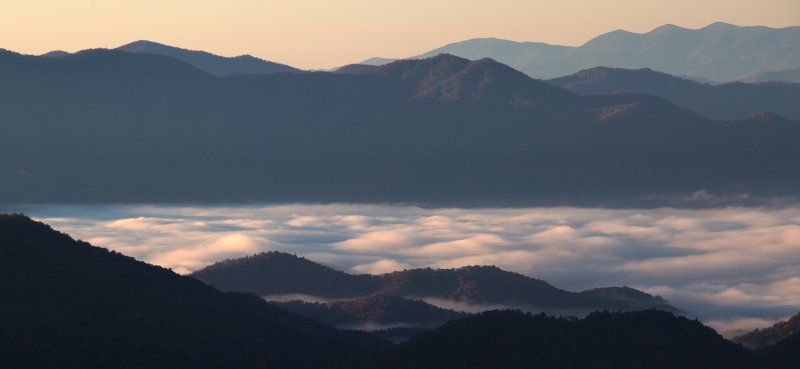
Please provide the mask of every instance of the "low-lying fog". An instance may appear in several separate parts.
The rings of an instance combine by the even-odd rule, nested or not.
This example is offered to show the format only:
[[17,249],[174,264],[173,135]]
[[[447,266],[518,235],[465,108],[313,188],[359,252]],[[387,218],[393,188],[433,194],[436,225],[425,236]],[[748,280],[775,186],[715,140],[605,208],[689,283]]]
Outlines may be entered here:
[[629,286],[659,295],[722,332],[763,326],[800,311],[800,208],[765,209],[759,208],[729,208],[712,210],[545,208],[513,209],[422,209],[415,206],[327,205],[281,205],[213,207],[168,206],[40,206],[14,210],[22,211],[72,236],[185,274],[219,260],[271,250],[288,251],[351,273],[381,273],[415,267],[446,268],[479,264],[491,264],[547,281],[559,288],[578,290],[602,286]]

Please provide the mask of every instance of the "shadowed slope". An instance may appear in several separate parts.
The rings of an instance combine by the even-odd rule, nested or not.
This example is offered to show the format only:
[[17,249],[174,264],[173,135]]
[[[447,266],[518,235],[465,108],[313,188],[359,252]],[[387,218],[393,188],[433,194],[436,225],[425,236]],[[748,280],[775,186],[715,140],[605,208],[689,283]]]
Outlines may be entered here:
[[69,367],[96,368],[130,368],[153,367],[186,368],[216,368],[230,366],[240,368],[345,368],[365,366],[387,348],[383,342],[358,333],[337,331],[270,305],[253,295],[222,293],[198,281],[71,238],[20,215],[0,215],[0,289],[3,293],[3,302],[0,306],[0,342],[4,365],[16,368]]

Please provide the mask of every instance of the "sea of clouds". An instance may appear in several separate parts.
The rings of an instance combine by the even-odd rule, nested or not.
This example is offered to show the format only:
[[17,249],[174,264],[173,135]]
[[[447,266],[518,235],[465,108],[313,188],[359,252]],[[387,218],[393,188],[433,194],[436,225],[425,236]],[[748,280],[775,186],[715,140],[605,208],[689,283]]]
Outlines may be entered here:
[[492,265],[545,280],[562,289],[577,290],[603,286],[630,286],[661,296],[722,332],[765,326],[800,311],[800,208],[730,208],[706,210],[656,209],[533,208],[521,209],[429,209],[407,206],[355,205],[334,204],[326,205],[202,206],[42,206],[23,209],[33,217],[77,238],[186,274],[217,261],[272,250],[290,252],[350,273],[382,273],[414,267],[448,268],[469,265]]

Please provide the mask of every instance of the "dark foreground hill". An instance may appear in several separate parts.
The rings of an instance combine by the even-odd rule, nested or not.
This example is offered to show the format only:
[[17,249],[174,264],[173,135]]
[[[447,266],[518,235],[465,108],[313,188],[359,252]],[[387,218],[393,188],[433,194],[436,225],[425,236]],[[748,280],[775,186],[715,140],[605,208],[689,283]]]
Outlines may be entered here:
[[472,62],[446,54],[424,60],[401,61],[348,74],[321,73],[213,76],[171,57],[103,50],[94,50],[53,58],[0,52],[0,203],[193,202],[395,202],[442,206],[515,206],[544,205],[635,206],[700,206],[757,203],[800,195],[799,124],[782,120],[714,122],[656,97],[638,94],[582,96],[528,77],[502,64],[486,59]]
[[739,119],[761,112],[770,112],[791,119],[800,120],[800,84],[783,82],[759,83],[746,83],[738,82],[715,85],[705,84],[648,69],[635,70],[598,67],[581,71],[571,75],[553,79],[548,82],[576,93],[591,95],[623,92],[644,93],[663,98],[673,103],[713,119]]
[[[195,278],[225,291],[248,292],[263,296],[303,294],[326,299],[351,299],[374,295],[391,296],[415,299],[432,298],[454,303],[500,306],[523,306],[533,309],[569,311],[575,313],[606,309],[613,310],[636,310],[655,308],[676,311],[667,301],[629,288],[608,288],[591,290],[578,293],[559,289],[543,281],[490,266],[471,266],[454,269],[434,269],[428,268],[404,270],[380,275],[352,275],[326,267],[303,258],[279,252],[270,252],[239,259],[228,260],[214,264],[191,274]],[[383,302],[382,298],[374,300],[366,299],[358,303]]]
[[20,215],[0,215],[0,289],[2,296],[0,307],[0,350],[4,367],[15,368],[298,368],[339,368],[368,367],[389,348],[387,343],[359,333],[338,331],[270,305],[253,295],[220,292],[198,281],[71,238]]
[[711,329],[700,323],[659,311],[650,311],[619,313],[594,313],[583,319],[549,317],[544,315],[533,315],[512,311],[484,313],[478,316],[448,323],[434,331],[424,332],[401,345],[395,356],[400,368],[466,368],[470,369],[493,368],[631,368],[671,369],[678,368],[753,368],[753,356],[745,349],[724,339]]
[[800,312],[787,320],[779,322],[769,327],[755,330],[733,338],[732,341],[739,343],[748,348],[753,349],[758,349],[773,345],[784,340],[793,335],[800,333]]

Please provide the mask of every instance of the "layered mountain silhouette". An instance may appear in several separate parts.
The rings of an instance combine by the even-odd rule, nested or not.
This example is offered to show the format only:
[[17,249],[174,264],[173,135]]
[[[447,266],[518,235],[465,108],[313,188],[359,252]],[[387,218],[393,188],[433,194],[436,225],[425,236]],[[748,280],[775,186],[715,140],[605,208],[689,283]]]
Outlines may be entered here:
[[[628,288],[608,288],[591,290],[578,293],[558,289],[544,281],[505,271],[493,266],[471,266],[454,269],[413,269],[378,275],[352,275],[323,266],[301,257],[278,252],[270,252],[239,259],[228,260],[214,264],[195,272],[191,276],[225,291],[249,292],[261,296],[290,295],[307,295],[319,298],[338,300],[370,297],[349,302],[328,304],[339,310],[351,310],[361,306],[391,304],[403,309],[421,310],[420,302],[401,302],[390,298],[424,299],[435,304],[464,305],[485,305],[488,309],[506,306],[525,307],[529,309],[553,311],[570,311],[573,315],[601,309],[620,310],[636,310],[655,308],[678,311],[661,298]],[[436,320],[427,318],[404,321],[421,325],[427,325]],[[427,315],[437,311],[442,316],[442,312],[428,307]],[[389,323],[382,318],[376,323]]]
[[142,367],[203,368],[235,367],[240,368],[331,368],[374,367],[376,358],[391,349],[387,343],[364,334],[336,330],[273,306],[252,295],[220,292],[194,279],[178,275],[169,270],[139,262],[129,257],[81,242],[21,215],[0,215],[0,289],[3,293],[3,302],[0,306],[0,342],[5,366],[17,368],[70,367],[93,368],[138,368]]
[[[800,362],[798,333],[755,353],[726,340],[704,325],[663,311],[599,312],[580,318],[525,314],[518,311],[494,311],[451,321],[438,328],[420,333],[395,347],[369,334],[334,329],[271,305],[251,294],[223,293],[192,278],[180,276],[167,269],[149,265],[126,256],[79,241],[21,215],[0,215],[0,291],[4,291],[0,310],[0,346],[5,366],[19,368],[66,367],[97,368],[130,368],[153,367],[186,368],[469,368],[611,368],[796,368]],[[354,315],[374,312],[359,305],[373,299],[367,306],[387,306],[382,316],[391,316],[392,301],[408,303],[392,296],[377,296],[341,304]],[[638,296],[638,291],[600,289],[588,294]],[[380,333],[389,336],[408,328],[398,328]]]
[[760,349],[765,347],[774,345],[784,340],[793,335],[800,334],[800,312],[787,320],[779,322],[769,327],[755,330],[733,338],[732,341],[739,343],[748,348],[753,349]]
[[188,50],[145,40],[140,40],[118,47],[117,50],[133,53],[139,53],[154,54],[173,57],[192,65],[201,70],[219,76],[225,76],[237,74],[262,74],[285,73],[299,73],[303,71],[290,66],[261,59],[248,55],[244,55],[233,57],[225,57],[216,55],[203,51]]
[[728,120],[740,119],[761,112],[769,112],[791,119],[800,120],[800,105],[797,100],[800,95],[800,84],[790,83],[761,83],[753,84],[736,82],[716,85],[703,84],[649,69],[634,70],[599,67],[581,71],[572,75],[549,80],[552,84],[580,94],[592,95],[625,92],[643,93],[659,97],[713,119]]
[[106,50],[93,50],[57,57],[39,57],[0,52],[0,117],[4,124],[0,142],[0,203],[323,201],[354,202],[396,202],[443,206],[589,205],[594,206],[700,206],[756,203],[796,196],[800,183],[800,150],[794,138],[800,135],[799,124],[775,118],[725,122],[713,121],[655,96],[628,93],[598,96],[582,96],[531,78],[490,59],[471,61],[449,55],[362,69],[359,73],[288,73],[216,77],[171,57]]
[[763,27],[741,27],[724,23],[714,23],[699,29],[688,29],[668,24],[642,34],[618,30],[598,36],[578,47],[563,46],[534,42],[518,42],[492,38],[467,40],[446,45],[415,57],[424,58],[447,53],[474,60],[488,57],[509,65],[535,78],[548,79],[570,74],[580,70],[600,66],[635,69],[648,67],[676,75],[685,75],[723,82],[739,80],[763,72],[793,69],[800,66],[800,27],[775,28]]

